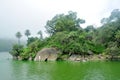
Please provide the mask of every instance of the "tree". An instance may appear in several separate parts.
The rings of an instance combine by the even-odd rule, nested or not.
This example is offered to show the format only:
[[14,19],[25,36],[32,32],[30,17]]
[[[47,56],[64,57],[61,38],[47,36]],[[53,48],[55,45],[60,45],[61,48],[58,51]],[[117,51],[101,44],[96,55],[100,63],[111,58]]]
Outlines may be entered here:
[[119,40],[120,40],[120,31],[119,29],[116,33],[115,38]]
[[25,36],[27,36],[27,38],[31,35],[30,31],[27,29],[25,32]]
[[110,22],[116,21],[120,19],[120,13],[119,9],[114,9],[111,13],[110,18],[109,16],[109,21],[112,21]]
[[36,41],[37,40],[39,39],[36,37],[29,37],[27,41],[27,45],[28,45]]
[[116,31],[115,35],[115,39],[117,43],[117,46],[120,46],[120,30]]
[[120,13],[119,9],[114,9],[111,13],[111,15],[107,18],[103,18],[101,21],[102,24],[105,24],[118,21],[119,19],[120,21]]
[[95,29],[93,25],[90,25],[86,27],[85,30],[87,32],[93,32]]
[[40,29],[40,32],[39,30],[37,34],[39,35],[41,41],[43,38],[42,31]]
[[109,55],[111,60],[117,59],[120,54],[120,48],[118,47],[116,42],[109,42],[109,45],[107,49],[106,48],[106,53]]
[[71,31],[76,31],[81,29],[80,24],[85,23],[85,20],[78,18],[77,17],[77,13],[75,12],[69,11],[67,15],[63,14],[56,15],[56,16],[52,18],[52,20],[47,21],[47,23],[45,27],[47,31],[47,34],[48,32],[51,36],[52,35],[58,32],[66,31],[70,32]]
[[10,53],[13,57],[14,59],[18,59],[18,58],[23,51],[23,45],[20,45],[16,44],[14,45],[13,46],[13,47],[11,51],[10,52]]
[[103,23],[102,28],[101,26],[98,30],[98,35],[96,39],[97,40],[99,40],[97,41],[103,44],[107,47],[109,42],[112,42],[110,41],[115,42],[117,38],[117,42],[118,40],[118,36],[120,35],[116,35],[116,31],[120,30],[120,13],[119,9],[114,9],[111,13],[111,14],[108,18],[104,18],[102,19]]
[[20,46],[20,39],[22,36],[22,35],[19,31],[18,33],[17,31],[16,36],[18,39],[18,43]]
[[48,41],[47,45],[48,43],[49,47],[54,47],[60,50],[60,52],[61,50],[63,54],[70,54],[68,55],[75,54],[81,54],[79,55],[86,57],[84,56],[88,54],[86,53],[90,50],[92,50],[91,47],[93,45],[92,42],[89,41],[85,39],[86,35],[86,32],[74,31],[69,32],[65,31],[61,32],[58,32],[54,35],[50,37],[52,38]]
[[84,30],[87,32],[86,39],[91,40],[93,39],[93,35],[94,35],[96,30],[95,29],[93,25],[91,25],[87,26]]

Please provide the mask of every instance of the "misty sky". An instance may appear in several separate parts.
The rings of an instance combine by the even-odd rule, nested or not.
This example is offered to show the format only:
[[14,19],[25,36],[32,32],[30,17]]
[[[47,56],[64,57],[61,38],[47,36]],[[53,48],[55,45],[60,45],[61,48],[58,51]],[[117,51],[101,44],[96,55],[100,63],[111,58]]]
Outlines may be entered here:
[[[42,30],[44,34],[44,36],[46,36],[45,32],[45,28],[44,27],[47,21],[48,20],[49,20],[57,14],[63,13],[67,14],[66,13],[71,10],[76,12],[78,13],[78,17],[86,20],[86,24],[80,26],[84,27],[88,25],[93,25],[100,26],[100,20],[105,17],[108,17],[113,9],[120,9],[120,0],[0,0],[0,38],[7,38],[5,37],[11,38],[15,38],[15,33],[18,31],[22,32],[23,35],[26,29],[28,29],[32,32],[30,33],[35,36],[39,30]],[[25,37],[22,38],[25,39]]]

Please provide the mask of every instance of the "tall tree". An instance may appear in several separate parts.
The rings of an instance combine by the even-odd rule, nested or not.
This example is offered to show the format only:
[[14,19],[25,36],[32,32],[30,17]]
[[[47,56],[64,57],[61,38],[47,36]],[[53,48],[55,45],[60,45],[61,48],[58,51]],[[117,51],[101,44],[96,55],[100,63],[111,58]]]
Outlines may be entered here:
[[56,16],[51,19],[53,20],[49,20],[46,25],[45,27],[47,31],[47,34],[48,32],[51,36],[52,35],[58,32],[66,31],[70,32],[71,31],[76,31],[81,29],[80,24],[85,23],[85,20],[83,20],[79,18],[77,18],[77,13],[75,12],[69,11],[67,15],[63,14],[56,15]]
[[42,31],[40,31],[42,30],[38,31],[38,33],[37,33],[42,41],[43,38]]
[[29,30],[28,29],[25,31],[25,35],[27,36],[27,39],[31,34]]
[[111,13],[111,15],[107,18],[103,18],[102,21],[103,24],[102,27],[101,26],[98,30],[98,35],[96,39],[99,41],[97,42],[99,42],[105,45],[105,46],[109,46],[108,43],[112,41],[113,42],[115,42],[117,38],[117,42],[119,39],[119,32],[116,31],[120,30],[120,13],[119,9],[114,9]]
[[23,54],[23,45],[20,45],[16,44],[14,45],[13,46],[13,47],[11,51],[10,52],[10,53],[13,57],[13,59],[18,59],[18,55],[19,57],[22,52]]
[[22,36],[22,35],[19,31],[18,33],[17,31],[16,36],[18,39],[18,43],[20,46],[20,39]]
[[111,15],[107,18],[103,18],[101,21],[102,24],[107,24],[112,22],[116,22],[116,21],[120,20],[120,10],[118,9],[114,9],[111,13]]
[[95,29],[93,25],[88,25],[85,29],[86,32],[93,32]]

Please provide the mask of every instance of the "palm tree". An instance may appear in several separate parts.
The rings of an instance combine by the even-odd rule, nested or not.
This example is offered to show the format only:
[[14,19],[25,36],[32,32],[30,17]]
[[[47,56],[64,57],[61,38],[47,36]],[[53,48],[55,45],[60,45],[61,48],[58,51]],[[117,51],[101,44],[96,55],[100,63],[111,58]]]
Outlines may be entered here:
[[25,32],[25,36],[27,36],[27,38],[31,35],[30,31],[27,29]]
[[37,33],[40,37],[41,41],[43,38],[42,31],[41,30],[37,32],[39,33]]
[[19,31],[18,33],[17,31],[16,36],[18,39],[18,43],[20,46],[20,39],[22,36],[22,35]]

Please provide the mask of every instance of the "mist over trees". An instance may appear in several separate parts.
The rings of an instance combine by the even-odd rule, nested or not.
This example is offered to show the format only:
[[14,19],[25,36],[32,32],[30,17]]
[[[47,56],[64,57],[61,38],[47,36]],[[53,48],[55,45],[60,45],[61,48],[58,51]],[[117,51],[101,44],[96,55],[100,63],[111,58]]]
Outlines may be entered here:
[[16,38],[18,38],[18,43],[20,46],[20,40],[22,36],[23,35],[19,32],[16,33]]
[[25,35],[28,39],[31,34],[29,30],[28,29],[25,31]]
[[10,40],[6,39],[0,39],[0,52],[5,51],[10,51],[11,50],[13,45],[13,44],[17,41],[13,40],[8,39]]

